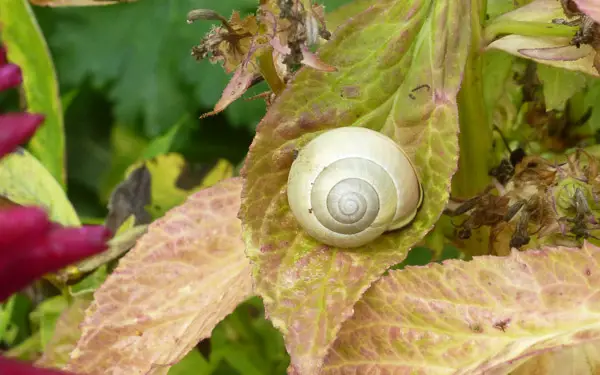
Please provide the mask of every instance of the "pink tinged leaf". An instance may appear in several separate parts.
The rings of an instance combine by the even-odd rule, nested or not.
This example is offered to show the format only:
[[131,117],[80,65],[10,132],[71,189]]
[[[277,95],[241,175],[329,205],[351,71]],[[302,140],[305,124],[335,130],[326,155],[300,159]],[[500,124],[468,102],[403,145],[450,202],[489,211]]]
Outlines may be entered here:
[[69,373],[55,370],[45,369],[34,367],[27,363],[4,358],[0,355],[0,374],[5,375],[69,375]]
[[67,367],[71,371],[82,373],[139,374],[166,374],[170,366],[178,361],[202,339],[209,337],[215,325],[231,312],[252,293],[251,267],[244,253],[244,244],[241,238],[241,225],[237,215],[240,203],[241,180],[233,177],[189,197],[187,201],[150,225],[148,231],[120,262],[118,267],[98,290],[82,324],[82,335]]
[[22,81],[22,76],[20,68],[16,65],[12,64],[5,64],[0,66],[0,91],[1,91],[18,86]]
[[336,68],[326,63],[319,59],[317,55],[308,50],[308,46],[302,45],[301,49],[303,58],[301,63],[307,66],[321,71],[328,72],[334,72],[338,70]]
[[487,48],[501,50],[516,56],[530,59],[540,63],[570,70],[583,72],[593,76],[600,77],[599,73],[594,67],[594,60],[597,54],[592,47],[588,45],[582,45],[578,48],[570,45],[570,39],[558,37],[548,38],[539,38],[516,35],[510,35],[492,42]]
[[37,6],[60,7],[72,7],[95,6],[101,6],[117,4],[137,1],[135,0],[30,0],[32,4]]
[[0,158],[13,151],[20,145],[26,142],[35,132],[44,120],[44,116],[39,114],[19,113],[9,113],[0,115]]
[[600,2],[597,0],[574,0],[580,10],[581,11],[586,14],[600,24]]
[[[338,28],[332,39],[319,49],[319,58],[339,70],[331,73],[303,67],[273,104],[259,126],[242,173],[245,178],[240,214],[247,253],[253,263],[256,290],[263,298],[268,315],[276,327],[282,331],[291,360],[290,373],[306,375],[319,374],[325,356],[343,322],[352,315],[354,305],[362,295],[391,265],[401,262],[410,248],[420,241],[436,222],[447,202],[451,178],[456,170],[458,155],[458,116],[456,102],[470,38],[469,1],[386,0],[377,2]],[[350,251],[326,246],[307,235],[299,226],[289,207],[287,199],[287,180],[294,153],[320,132],[343,126],[359,126],[371,128],[388,136],[404,148],[415,163],[425,190],[424,204],[414,222],[403,230],[383,235],[364,247]]]
[[277,37],[276,37],[269,39],[269,43],[273,48],[273,49],[282,55],[286,55],[291,53],[291,49],[286,45],[283,45]]
[[542,361],[552,363],[551,357],[562,358],[560,354],[553,354],[562,350],[575,351],[563,358],[574,358],[577,350],[590,350],[585,346],[600,340],[600,249],[586,242],[583,248],[547,248],[522,252],[515,251],[508,257],[477,257],[469,262],[453,260],[421,267],[411,267],[401,271],[393,271],[374,285],[356,306],[354,316],[345,323],[326,361],[324,373],[328,375],[364,373],[368,371],[391,373],[447,374],[505,374],[540,358],[543,354],[550,357]]
[[527,48],[519,49],[518,51],[521,55],[532,59],[562,61],[575,61],[584,58],[591,53],[590,48],[582,48],[583,46],[579,48],[575,46],[564,46],[560,47],[538,48]]
[[225,88],[221,97],[215,106],[213,111],[203,114],[200,118],[208,117],[220,113],[225,109],[233,102],[242,96],[249,88],[254,80],[258,78],[260,74],[256,72],[256,69],[251,69],[251,63],[242,63],[236,70],[233,76]]

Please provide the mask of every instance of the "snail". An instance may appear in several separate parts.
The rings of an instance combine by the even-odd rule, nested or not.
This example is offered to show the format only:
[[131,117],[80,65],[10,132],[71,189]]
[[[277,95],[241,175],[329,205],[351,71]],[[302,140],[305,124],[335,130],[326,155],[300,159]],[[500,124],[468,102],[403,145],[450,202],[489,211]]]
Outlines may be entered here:
[[302,228],[313,238],[327,245],[343,248],[354,248],[367,244],[385,232],[399,229],[406,226],[414,219],[423,200],[423,191],[415,168],[406,153],[392,140],[376,131],[360,127],[342,127],[323,132],[300,149],[291,167],[288,179],[287,193],[290,209]]

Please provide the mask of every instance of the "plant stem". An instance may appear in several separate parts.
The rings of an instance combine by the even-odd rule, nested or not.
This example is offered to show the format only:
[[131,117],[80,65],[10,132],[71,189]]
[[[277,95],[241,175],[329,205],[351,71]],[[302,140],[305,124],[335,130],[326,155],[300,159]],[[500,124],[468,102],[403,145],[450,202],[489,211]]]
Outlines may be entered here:
[[482,44],[482,22],[481,14],[485,13],[482,7],[486,4],[480,0],[471,0],[471,45],[465,68],[463,80],[458,96],[460,126],[459,143],[460,149],[459,168],[453,180],[452,193],[454,197],[466,198],[471,197],[483,190],[489,183],[488,171],[489,167],[489,158],[492,148],[492,133],[487,114],[483,93],[482,60],[481,48]]
[[274,94],[279,95],[284,88],[285,88],[285,84],[282,82],[277,73],[272,56],[271,50],[269,49],[261,53],[258,57],[258,63],[261,75],[263,76],[270,88]]
[[565,37],[572,38],[575,34],[578,28],[570,26],[558,24],[539,22],[518,21],[508,20],[501,20],[499,21],[495,21],[486,26],[484,32],[484,45],[487,45],[495,40],[500,35],[514,34],[526,36],[545,37]]

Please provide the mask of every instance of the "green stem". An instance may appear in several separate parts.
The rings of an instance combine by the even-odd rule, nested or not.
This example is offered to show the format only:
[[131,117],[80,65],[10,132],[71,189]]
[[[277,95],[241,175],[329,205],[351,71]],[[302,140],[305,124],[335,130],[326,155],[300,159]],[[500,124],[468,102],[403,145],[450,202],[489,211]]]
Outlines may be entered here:
[[489,158],[492,148],[492,133],[488,118],[483,92],[482,59],[481,49],[482,43],[482,22],[481,14],[485,13],[482,7],[486,4],[480,0],[471,0],[471,46],[465,68],[464,76],[458,98],[460,128],[459,141],[460,149],[459,168],[453,180],[452,193],[454,197],[468,198],[478,193],[486,187],[490,181],[488,176]]
[[484,45],[487,45],[495,40],[498,36],[503,35],[515,34],[524,36],[545,37],[565,37],[572,38],[575,34],[578,28],[576,27],[558,24],[539,22],[518,21],[510,20],[498,20],[500,21],[495,21],[486,26],[484,32]]
[[274,94],[279,95],[284,88],[285,88],[285,84],[282,82],[277,73],[272,56],[271,50],[269,49],[266,51],[261,53],[258,57],[258,63],[261,74],[266,81],[270,88]]

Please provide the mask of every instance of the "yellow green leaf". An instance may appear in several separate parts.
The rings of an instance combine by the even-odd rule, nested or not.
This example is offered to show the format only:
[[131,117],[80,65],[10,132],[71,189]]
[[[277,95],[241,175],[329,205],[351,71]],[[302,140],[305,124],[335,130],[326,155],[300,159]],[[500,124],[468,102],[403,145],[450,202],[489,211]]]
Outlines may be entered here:
[[[411,247],[421,240],[437,221],[448,199],[451,178],[456,171],[458,156],[458,119],[456,99],[467,54],[470,36],[469,1],[389,0],[376,2],[337,29],[332,40],[319,49],[319,59],[339,69],[334,74],[303,68],[277,99],[259,125],[242,173],[245,178],[240,214],[247,253],[254,265],[255,288],[264,300],[266,310],[273,323],[284,335],[291,358],[291,372],[298,374],[318,374],[327,350],[334,340],[343,321],[352,314],[352,308],[367,288],[391,266],[402,261]],[[425,199],[416,219],[407,229],[383,235],[368,245],[350,251],[326,246],[309,237],[299,226],[288,205],[286,183],[295,152],[321,132],[344,126],[362,126],[381,132],[403,147],[416,166],[423,186]]]
[[35,205],[45,208],[51,220],[66,226],[80,226],[80,221],[74,209],[64,191],[55,179],[48,171],[35,157],[25,150],[21,149],[0,159],[0,195],[19,205]]
[[588,77],[581,72],[568,70],[540,64],[537,68],[537,73],[540,80],[543,85],[543,90],[545,101],[547,111],[554,110],[564,110],[566,103],[572,96],[586,87]]
[[65,187],[65,141],[62,106],[54,67],[51,55],[33,12],[27,0],[12,0],[8,1],[0,1],[0,23],[2,27],[2,41],[6,45],[9,61],[20,66],[23,73],[23,86],[29,112],[42,114],[46,117],[44,123],[30,140],[29,149],[36,158],[42,163],[61,186]]
[[[210,186],[233,175],[233,166],[227,161],[223,159],[218,160],[214,165],[210,165],[209,168],[201,168],[196,171],[191,171],[189,165],[181,155],[176,153],[168,153],[170,154],[160,155],[153,159],[132,165],[127,171],[126,175],[130,174],[144,162],[152,177],[151,186],[151,204],[147,211],[154,217],[160,217],[168,210],[178,205],[182,204],[189,195],[202,189]],[[182,183],[183,176],[190,175],[192,178],[190,183],[186,182]]]

